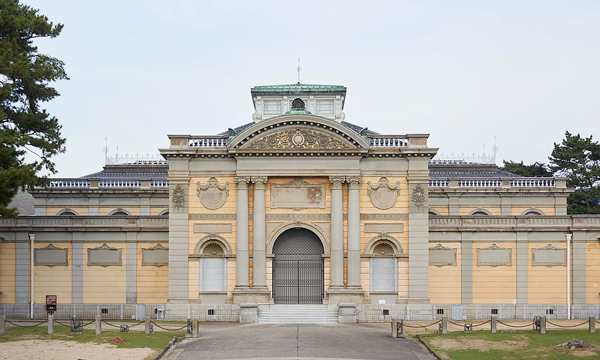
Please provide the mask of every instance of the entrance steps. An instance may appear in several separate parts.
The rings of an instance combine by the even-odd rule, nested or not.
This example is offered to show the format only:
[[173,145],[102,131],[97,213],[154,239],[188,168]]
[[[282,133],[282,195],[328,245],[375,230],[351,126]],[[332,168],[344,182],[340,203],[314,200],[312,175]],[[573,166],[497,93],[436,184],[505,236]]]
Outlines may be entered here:
[[271,304],[267,305],[260,305],[258,308],[258,323],[300,324],[336,323],[338,323],[338,307],[335,305],[313,304]]

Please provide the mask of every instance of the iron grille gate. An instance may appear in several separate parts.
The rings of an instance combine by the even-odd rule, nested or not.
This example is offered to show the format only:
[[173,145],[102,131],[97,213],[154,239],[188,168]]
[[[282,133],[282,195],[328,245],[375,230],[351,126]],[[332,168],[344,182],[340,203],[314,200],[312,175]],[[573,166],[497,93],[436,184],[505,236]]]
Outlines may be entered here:
[[[324,275],[323,260],[284,260],[274,259],[273,264],[274,283],[273,284],[273,299],[276,304],[322,304],[324,295]],[[292,257],[288,255],[285,257]]]

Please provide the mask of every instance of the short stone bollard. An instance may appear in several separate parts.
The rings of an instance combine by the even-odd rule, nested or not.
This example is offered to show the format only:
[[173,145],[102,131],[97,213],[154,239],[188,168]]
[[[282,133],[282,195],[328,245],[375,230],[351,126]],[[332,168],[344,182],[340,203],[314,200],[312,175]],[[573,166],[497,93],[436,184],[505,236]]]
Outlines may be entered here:
[[594,317],[589,317],[589,332],[591,333],[595,333],[595,328],[596,318]]
[[6,329],[6,317],[5,315],[1,315],[0,318],[0,335],[3,335],[5,333]]
[[544,316],[540,317],[540,334],[546,334],[546,318],[547,317]]
[[150,320],[150,316],[146,316],[145,321],[145,334],[149,334],[151,333],[150,329],[150,325],[151,321]]
[[96,335],[100,335],[101,333],[101,319],[102,321],[101,315],[97,315],[95,318],[95,331]]
[[445,317],[442,317],[442,334],[448,334],[447,323],[447,316],[443,316]]
[[491,333],[496,333],[497,331],[497,317],[495,316],[491,316]]
[[199,321],[196,317],[194,320],[193,318],[193,325],[192,323],[193,328],[192,335],[193,338],[198,338],[200,337],[199,332]]
[[397,338],[398,336],[398,320],[396,319],[392,319],[391,325],[392,329],[391,336],[393,338]]
[[48,315],[48,334],[51,335],[54,333],[54,317],[52,313],[51,313],[49,314]]

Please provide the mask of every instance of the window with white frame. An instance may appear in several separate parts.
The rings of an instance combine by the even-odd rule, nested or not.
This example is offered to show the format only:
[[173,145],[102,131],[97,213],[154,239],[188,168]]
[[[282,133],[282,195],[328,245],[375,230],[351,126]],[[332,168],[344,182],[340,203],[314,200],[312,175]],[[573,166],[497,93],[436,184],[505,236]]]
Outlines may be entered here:
[[396,258],[379,258],[375,257],[370,259],[370,292],[396,292],[397,290],[398,279],[397,260]]
[[317,100],[316,106],[317,108],[317,114],[333,114],[334,112],[334,104],[333,100]]
[[268,101],[264,101],[263,107],[264,111],[264,115],[277,115],[281,114],[281,102],[279,101],[275,101],[272,100]]
[[202,253],[205,256],[199,259],[199,291],[227,291],[227,260],[224,256],[223,247],[218,244],[213,242],[205,246]]

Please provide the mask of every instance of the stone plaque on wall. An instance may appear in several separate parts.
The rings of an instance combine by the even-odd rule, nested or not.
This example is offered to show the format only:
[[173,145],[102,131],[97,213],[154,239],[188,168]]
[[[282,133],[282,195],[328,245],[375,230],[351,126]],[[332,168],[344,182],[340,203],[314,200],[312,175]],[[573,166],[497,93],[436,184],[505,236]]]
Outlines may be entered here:
[[142,266],[164,266],[169,264],[169,252],[168,248],[163,247],[160,243],[155,246],[150,248],[142,248]]
[[271,208],[291,208],[297,210],[309,208],[325,208],[325,204],[326,184],[311,184],[299,178],[297,178],[286,184],[271,184]]
[[58,248],[51,244],[50,243],[47,247],[35,249],[35,265],[44,266],[68,266],[68,249],[64,248]]
[[512,249],[503,248],[499,247],[494,243],[490,247],[477,249],[477,266],[512,266],[512,262],[511,257],[512,253]]
[[365,223],[364,228],[364,233],[403,233],[403,223]]
[[567,254],[566,249],[558,248],[549,244],[543,248],[532,249],[532,266],[545,266],[549,267],[554,266],[566,266],[566,260]]
[[440,267],[445,266],[457,266],[456,256],[457,252],[457,248],[449,248],[445,247],[440,244],[433,248],[429,248],[429,265],[431,265]]
[[88,249],[88,266],[122,266],[122,249],[113,248],[108,246],[107,244],[103,244],[101,247],[93,248]]

